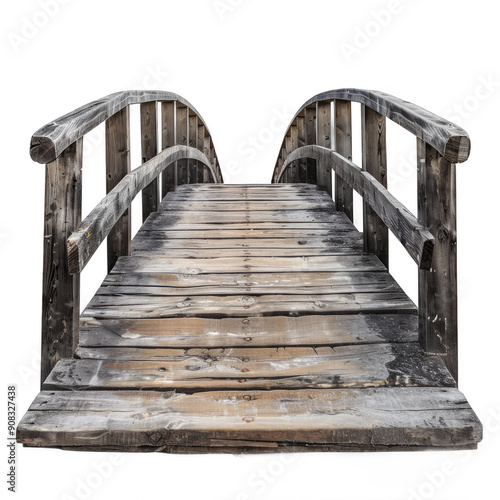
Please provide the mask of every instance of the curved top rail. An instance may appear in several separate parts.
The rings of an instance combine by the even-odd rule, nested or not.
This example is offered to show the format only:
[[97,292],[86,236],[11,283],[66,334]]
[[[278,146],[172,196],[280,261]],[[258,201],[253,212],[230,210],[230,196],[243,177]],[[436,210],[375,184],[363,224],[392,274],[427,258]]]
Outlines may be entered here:
[[108,235],[119,219],[126,211],[137,194],[154,180],[166,167],[179,160],[184,159],[196,160],[204,164],[210,171],[214,182],[217,182],[217,176],[209,160],[202,152],[192,147],[178,145],[166,149],[125,176],[121,180],[99,203],[81,223],[77,229],[71,234],[67,241],[68,267],[70,274],[80,273],[103,241]]
[[338,99],[361,103],[367,106],[390,119],[433,147],[451,163],[460,163],[465,161],[469,158],[471,143],[467,132],[460,127],[412,103],[383,92],[351,88],[328,91],[318,94],[305,102],[293,119],[291,124],[303,109],[317,102]]
[[100,124],[127,106],[133,104],[137,104],[154,101],[177,101],[188,107],[197,114],[208,133],[208,128],[195,108],[184,98],[174,93],[165,91],[146,91],[130,90],[114,93],[80,107],[73,111],[52,121],[36,131],[32,137],[30,145],[30,156],[36,162],[44,164],[54,160],[70,145]]

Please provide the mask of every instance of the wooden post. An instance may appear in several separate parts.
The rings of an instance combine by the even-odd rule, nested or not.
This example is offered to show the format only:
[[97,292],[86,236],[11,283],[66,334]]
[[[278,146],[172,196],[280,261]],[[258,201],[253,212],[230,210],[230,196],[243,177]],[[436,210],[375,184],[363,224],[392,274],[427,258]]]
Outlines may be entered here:
[[[335,112],[335,151],[352,162],[352,125],[351,102],[342,100],[334,100]],[[335,174],[335,199],[337,211],[343,211],[352,222],[354,220],[353,205],[353,189],[339,176]]]
[[[306,141],[305,139],[306,133],[305,120],[305,116],[302,114],[297,117],[298,144],[299,147],[302,147],[306,145]],[[298,178],[297,182],[302,183],[306,183],[307,179],[307,159],[300,159],[298,162]]]
[[[162,150],[166,149],[175,145],[175,127],[176,105],[176,101],[166,101],[162,103]],[[168,167],[163,171],[162,176],[161,198],[163,199],[170,191],[174,191],[176,186],[176,165],[174,164]]]
[[[331,149],[331,102],[327,101],[317,101],[316,118],[317,116],[316,123],[317,128],[316,133],[317,141],[317,145],[330,149]],[[327,191],[330,196],[332,196],[332,174],[330,166],[321,162],[317,162],[317,183],[320,188]]]
[[[157,120],[156,101],[140,104],[141,126],[141,137],[142,163],[146,162],[157,155]],[[150,214],[158,210],[159,202],[158,178],[153,181],[142,192],[142,201],[143,221],[145,221]]]
[[[285,145],[286,157],[291,154],[293,150],[291,133],[291,129],[287,132],[291,135],[285,137]],[[286,169],[283,175],[283,183],[287,183],[291,182],[291,166],[289,165]]]
[[66,240],[81,222],[82,186],[82,164],[83,138],[70,145],[58,158],[46,165],[45,190],[44,227],[42,318],[41,370],[42,384],[58,360],[72,357],[78,343],[80,304],[80,274],[69,275],[66,245]]
[[[126,175],[130,172],[130,168],[129,107],[127,106],[106,121],[106,192],[109,193],[121,180]],[[131,235],[131,226],[130,207],[118,221],[115,226],[109,234],[107,239],[108,259],[108,273],[111,271],[119,257],[130,255]]]
[[[192,147],[197,148],[198,142],[198,118],[196,114],[190,110],[189,123],[189,146]],[[191,184],[197,182],[197,171],[198,169],[196,160],[189,160],[188,165],[188,182]]]
[[[387,166],[386,143],[386,120],[384,116],[364,105],[361,106],[362,117],[362,147],[363,151],[362,168],[370,174],[385,187],[387,187]],[[388,233],[387,228],[380,218],[368,204],[364,202],[363,221],[364,243],[365,251],[377,255],[383,264],[388,268],[389,266]]]
[[[188,108],[177,103],[176,110],[176,145],[182,145],[187,146],[189,134]],[[176,187],[188,183],[188,164],[187,160],[179,160],[177,163],[177,178]]]
[[[208,160],[210,161],[211,143],[211,137],[207,134],[204,139],[204,151],[203,151]],[[211,176],[211,175],[210,171],[206,168],[204,168],[204,180],[203,178],[204,183],[210,183],[214,182]]]
[[418,165],[418,220],[436,237],[431,269],[427,271],[419,270],[419,330],[420,342],[427,353],[441,355],[452,375],[458,383],[458,342],[457,299],[457,247],[456,224],[456,166],[448,161],[433,148],[420,139],[417,139]]
[[[299,148],[298,133],[298,129],[296,119],[291,127],[291,150],[294,151]],[[290,166],[290,182],[294,183],[298,182],[298,161],[294,161]]]
[[[197,148],[203,153],[204,148],[205,144],[205,125],[200,125],[200,120],[198,120],[198,137]],[[204,171],[206,167],[200,162],[198,164],[198,168],[196,172],[196,182],[200,184],[204,182]]]
[[[305,108],[305,126],[306,130],[305,145],[316,145],[316,105]],[[307,163],[306,174],[307,175],[306,182],[312,184],[317,184],[317,177],[316,160],[312,159],[307,159]]]

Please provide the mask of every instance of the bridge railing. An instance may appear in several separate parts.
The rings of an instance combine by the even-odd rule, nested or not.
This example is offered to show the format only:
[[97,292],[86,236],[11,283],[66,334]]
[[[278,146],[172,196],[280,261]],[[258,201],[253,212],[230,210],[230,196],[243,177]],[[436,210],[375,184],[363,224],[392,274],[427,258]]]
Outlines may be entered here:
[[[214,145],[208,128],[198,112],[189,102],[174,93],[159,91],[123,91],[97,100],[49,123],[37,131],[31,139],[30,153],[33,160],[46,165],[44,224],[41,381],[43,382],[59,359],[72,357],[78,342],[80,302],[80,272],[103,240],[107,237],[108,271],[112,268],[119,257],[130,255],[131,233],[130,204],[136,195],[142,191],[143,220],[157,210],[161,199],[178,185],[190,183],[222,183],[223,179]],[[106,196],[85,220],[81,223],[83,139],[86,134],[105,121],[106,153]],[[142,166],[130,171],[130,105],[140,104]],[[159,122],[161,131],[161,150],[157,131]]]
[[[353,221],[353,188],[363,197],[363,234],[365,251],[376,254],[387,267],[389,263],[389,227],[419,266],[418,288],[419,334],[421,344],[428,353],[442,356],[453,376],[458,380],[457,311],[456,170],[456,164],[467,160],[470,150],[470,139],[463,129],[411,103],[381,92],[353,89],[340,89],[319,94],[306,102],[292,120],[281,146],[271,182],[304,182],[316,184],[334,197],[337,210],[342,211]],[[390,119],[415,135],[417,140],[417,174],[418,213],[416,218],[387,191],[386,117]],[[362,145],[362,167],[352,164],[352,121],[351,102],[361,103]],[[335,193],[332,192],[332,170],[335,171]]]

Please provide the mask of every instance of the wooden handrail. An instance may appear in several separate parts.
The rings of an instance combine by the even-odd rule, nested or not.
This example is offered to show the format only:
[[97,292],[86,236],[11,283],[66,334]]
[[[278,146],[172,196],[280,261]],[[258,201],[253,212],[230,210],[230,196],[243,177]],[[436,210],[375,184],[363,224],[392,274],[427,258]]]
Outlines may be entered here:
[[163,151],[156,156],[125,176],[89,214],[67,240],[68,265],[70,274],[76,274],[82,271],[102,242],[108,235],[120,218],[126,211],[137,194],[158,177],[163,170],[177,161],[182,160],[194,160],[203,163],[210,171],[214,182],[216,182],[216,176],[208,159],[205,155],[195,148],[184,146],[174,146]]
[[420,269],[430,270],[435,239],[433,235],[419,223],[415,216],[372,176],[341,155],[327,148],[319,146],[304,146],[297,149],[290,154],[281,168],[278,178],[278,183],[284,172],[292,162],[302,159],[315,159],[321,166],[321,170],[325,171],[331,168],[352,188],[358,192],[373,209],[402,244],[412,258],[418,265]]
[[[331,194],[335,201],[337,210],[344,212],[353,221],[353,187],[363,195],[363,228],[364,250],[376,255],[385,266],[389,267],[389,246],[388,227],[394,232],[419,265],[419,340],[427,353],[441,355],[453,376],[458,381],[456,219],[456,163],[466,161],[470,152],[470,139],[463,129],[413,104],[381,92],[355,89],[341,89],[321,93],[308,100],[293,118],[280,148],[271,182],[306,182],[316,184]],[[387,192],[387,165],[386,118],[391,119],[415,135],[417,139],[418,197],[418,227],[403,206],[398,214],[394,211],[399,202]],[[362,170],[352,164],[352,119],[351,102],[361,103]],[[319,150],[313,148],[308,152],[307,163],[300,148],[304,146],[323,146],[328,150],[333,147],[336,152],[316,154]],[[392,214],[385,211],[383,204],[377,208],[376,196],[391,206]],[[332,168],[336,168],[334,194],[332,186]],[[396,227],[399,220],[405,220],[404,227]],[[431,242],[430,235],[434,240],[431,262]],[[297,131],[299,141],[291,139]]]
[[336,100],[360,103],[395,122],[431,146],[450,162],[459,163],[466,161],[469,157],[471,144],[469,136],[465,130],[447,120],[412,103],[383,92],[351,88],[326,91],[316,95],[305,102],[291,121],[289,129],[299,116],[303,114],[306,109],[322,102],[331,102]]
[[[71,357],[78,342],[79,326],[80,289],[79,273],[107,235],[108,259],[108,272],[120,256],[129,255],[131,243],[130,201],[142,190],[143,220],[157,210],[161,199],[180,184],[204,182],[223,182],[221,170],[209,130],[200,115],[188,101],[174,93],[161,91],[126,91],[113,94],[88,104],[44,126],[33,135],[30,147],[31,158],[38,162],[46,164],[43,289],[42,308],[42,355],[41,378],[42,382],[59,359]],[[104,121],[106,142],[106,197],[81,225],[82,185],[81,177],[84,135]],[[134,104],[140,105],[142,166],[130,173],[130,107]],[[157,103],[161,103],[161,149],[166,151],[158,154],[159,142],[157,135],[159,116]],[[161,195],[158,178],[161,173]],[[79,227],[80,233],[72,234]]]

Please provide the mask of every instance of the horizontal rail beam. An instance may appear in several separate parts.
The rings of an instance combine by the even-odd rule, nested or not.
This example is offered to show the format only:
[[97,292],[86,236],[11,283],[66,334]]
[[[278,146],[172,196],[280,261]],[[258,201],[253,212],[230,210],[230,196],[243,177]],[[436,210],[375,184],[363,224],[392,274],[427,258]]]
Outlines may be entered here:
[[215,182],[217,182],[217,177],[207,157],[195,148],[184,146],[174,146],[164,150],[156,156],[125,176],[91,212],[79,226],[76,231],[71,234],[67,241],[68,266],[70,274],[76,274],[81,272],[102,242],[108,235],[116,223],[126,211],[137,194],[157,178],[164,169],[178,160],[186,159],[199,161],[209,169]]
[[289,155],[281,168],[277,178],[278,182],[286,169],[292,162],[303,158],[314,159],[321,165],[331,166],[340,177],[351,187],[358,192],[399,240],[413,259],[418,265],[420,269],[430,270],[435,240],[433,235],[418,222],[417,218],[372,176],[339,154],[327,148],[319,146],[304,146],[294,151]]
[[[49,123],[38,130],[32,137],[30,147],[31,158],[36,162],[44,164],[52,161],[60,155],[67,147],[115,114],[129,105],[157,101],[176,101],[189,108],[201,118],[201,116],[189,102],[175,93],[163,91],[143,91],[131,90],[114,93],[85,105]],[[202,124],[206,126],[203,120]]]

